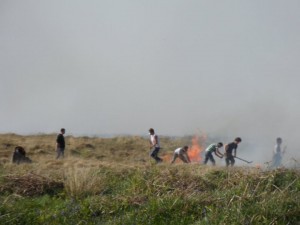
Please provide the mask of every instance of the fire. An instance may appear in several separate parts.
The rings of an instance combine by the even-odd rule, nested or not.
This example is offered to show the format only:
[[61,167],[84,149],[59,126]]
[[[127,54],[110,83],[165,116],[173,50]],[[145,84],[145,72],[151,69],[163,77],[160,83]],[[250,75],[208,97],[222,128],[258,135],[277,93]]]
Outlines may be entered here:
[[[189,147],[188,152],[189,157],[192,163],[193,162],[200,162],[202,159],[201,155],[203,150],[203,147],[205,143],[206,137],[206,135],[202,135],[200,136],[197,134],[192,137],[191,144]],[[164,162],[171,162],[172,158],[173,158],[173,154],[167,154],[162,157]],[[182,162],[178,157],[175,162],[175,163]]]
[[189,156],[191,161],[194,162],[200,162],[202,160],[201,155],[203,148],[200,144],[200,141],[202,145],[206,138],[205,134],[204,136],[203,134],[200,138],[199,135],[194,135],[194,137],[192,139],[192,144],[189,148],[188,153]]

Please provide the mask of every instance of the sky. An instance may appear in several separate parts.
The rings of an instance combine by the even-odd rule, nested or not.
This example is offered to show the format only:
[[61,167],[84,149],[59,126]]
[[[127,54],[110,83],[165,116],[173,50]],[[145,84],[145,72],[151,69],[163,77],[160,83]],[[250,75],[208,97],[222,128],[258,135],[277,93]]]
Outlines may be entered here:
[[152,126],[159,135],[187,135],[199,132],[223,137],[227,141],[239,136],[250,143],[265,143],[273,146],[278,135],[296,149],[299,136],[300,107],[299,102],[300,90],[299,86],[300,78],[300,2],[296,0],[279,1],[275,0],[232,1],[174,0],[153,1],[139,0],[91,0],[81,1],[73,0],[34,1],[1,0],[0,8],[0,133],[14,132],[19,134],[56,133],[62,127],[66,128],[66,134],[83,135],[102,135],[113,134],[146,135]]

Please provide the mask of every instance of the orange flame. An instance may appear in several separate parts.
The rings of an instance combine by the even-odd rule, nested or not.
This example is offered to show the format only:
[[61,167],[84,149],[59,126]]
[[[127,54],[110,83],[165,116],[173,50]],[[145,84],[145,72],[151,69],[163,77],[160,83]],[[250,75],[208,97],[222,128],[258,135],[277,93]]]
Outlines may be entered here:
[[[202,159],[201,154],[203,150],[203,146],[205,145],[206,138],[207,138],[205,134],[200,136],[197,134],[195,135],[194,135],[191,141],[191,146],[189,146],[188,153],[191,162],[200,162]],[[167,154],[162,157],[164,162],[171,162],[173,155],[171,154]],[[175,163],[182,162],[178,157],[175,162]]]
[[200,162],[202,158],[201,159],[201,154],[203,150],[203,147],[201,146],[206,139],[206,137],[207,136],[203,135],[200,137],[196,133],[192,139],[192,144],[189,149],[188,152],[188,154],[190,158],[191,162]]

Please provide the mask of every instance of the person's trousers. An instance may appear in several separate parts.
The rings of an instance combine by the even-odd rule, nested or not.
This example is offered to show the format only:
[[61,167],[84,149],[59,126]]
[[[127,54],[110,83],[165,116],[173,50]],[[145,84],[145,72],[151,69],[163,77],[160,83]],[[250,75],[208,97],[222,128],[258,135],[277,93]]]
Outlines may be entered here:
[[209,159],[211,161],[213,165],[215,165],[215,161],[213,156],[211,152],[206,152],[205,157],[204,164],[208,164],[207,163]]
[[151,151],[150,156],[155,159],[156,162],[161,162],[162,160],[159,156],[158,158],[158,154],[160,149],[159,147],[155,147],[151,149]]
[[60,157],[64,158],[64,148],[57,148],[57,155],[56,159],[59,159]]
[[234,155],[226,155],[225,162],[226,160],[226,166],[230,166],[229,165],[233,166],[235,164],[235,160],[233,156]]

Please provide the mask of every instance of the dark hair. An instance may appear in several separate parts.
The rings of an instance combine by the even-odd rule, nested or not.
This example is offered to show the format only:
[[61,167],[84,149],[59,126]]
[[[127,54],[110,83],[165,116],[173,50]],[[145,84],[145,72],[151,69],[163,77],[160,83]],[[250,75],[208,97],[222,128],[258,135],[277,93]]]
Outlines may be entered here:
[[21,155],[25,156],[26,154],[26,153],[25,149],[21,146],[16,146],[15,148],[15,152],[19,152]]
[[278,137],[276,140],[277,144],[279,142],[282,142],[282,138]]
[[185,146],[182,148],[187,150],[188,148],[188,146]]
[[222,147],[223,145],[222,141],[221,143],[220,141],[218,144],[219,147]]
[[61,130],[59,131],[64,132],[65,130],[65,128],[61,128]]
[[238,142],[242,142],[242,139],[239,137],[238,137],[234,139],[236,140],[234,141]]
[[151,128],[150,127],[149,132],[153,132],[154,134],[154,130],[155,129]]

